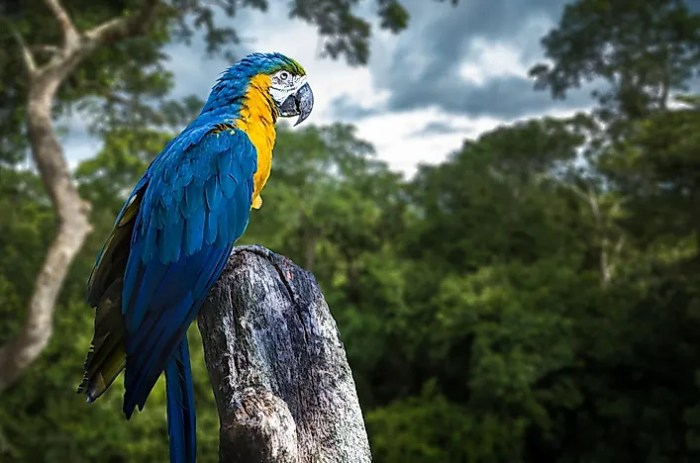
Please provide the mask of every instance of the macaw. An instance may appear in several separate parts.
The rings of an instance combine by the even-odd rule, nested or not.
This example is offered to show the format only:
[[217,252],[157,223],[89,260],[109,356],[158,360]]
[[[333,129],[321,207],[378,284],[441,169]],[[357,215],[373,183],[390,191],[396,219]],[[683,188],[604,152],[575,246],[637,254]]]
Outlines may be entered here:
[[84,376],[77,392],[86,394],[88,402],[92,402],[104,393],[121,371],[125,370],[124,412],[128,420],[137,406],[141,410],[161,373],[165,370],[170,457],[172,463],[190,463],[196,460],[195,418],[193,389],[186,333],[197,314],[209,290],[220,276],[234,244],[248,226],[250,210],[262,206],[261,192],[270,175],[276,118],[298,116],[296,126],[308,117],[313,107],[313,95],[305,71],[299,63],[279,53],[256,53],[247,56],[226,70],[217,81],[199,115],[156,156],[129,196],[117,217],[113,228],[97,258],[88,282],[88,303],[96,309],[93,340],[84,365]]

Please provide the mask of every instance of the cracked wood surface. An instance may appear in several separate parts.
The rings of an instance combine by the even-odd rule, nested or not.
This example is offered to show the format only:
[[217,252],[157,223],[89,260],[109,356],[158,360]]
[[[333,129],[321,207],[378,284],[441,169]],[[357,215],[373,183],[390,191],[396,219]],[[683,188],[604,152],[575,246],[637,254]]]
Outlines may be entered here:
[[371,461],[368,441],[352,375],[335,322],[313,275],[296,266],[291,260],[257,245],[235,248],[222,275],[200,313],[198,322],[204,343],[205,357],[215,395],[220,418],[220,461],[235,463],[363,463]]

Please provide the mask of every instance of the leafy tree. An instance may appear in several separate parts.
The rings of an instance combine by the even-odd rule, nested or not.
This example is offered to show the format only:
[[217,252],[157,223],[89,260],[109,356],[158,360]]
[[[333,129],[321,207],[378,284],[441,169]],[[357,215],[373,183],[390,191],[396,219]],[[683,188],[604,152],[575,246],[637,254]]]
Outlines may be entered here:
[[568,203],[552,204],[551,193],[559,187],[554,176],[565,164],[575,159],[584,139],[574,122],[547,119],[540,121],[529,121],[510,127],[503,127],[483,135],[477,141],[466,141],[461,150],[453,154],[449,162],[435,167],[423,167],[411,187],[421,221],[415,224],[418,231],[408,253],[425,255],[426,259],[447,258],[448,262],[434,263],[463,271],[473,271],[492,262],[517,259],[530,262],[547,249],[554,254],[574,241],[566,234]]
[[[563,92],[578,84],[609,79],[609,99],[600,100],[604,118],[538,119],[501,127],[466,142],[442,164],[422,167],[410,181],[388,170],[351,126],[308,127],[292,131],[280,127],[271,181],[264,191],[264,207],[253,214],[246,242],[262,242],[314,271],[337,319],[360,394],[376,463],[430,462],[692,462],[700,458],[700,344],[700,279],[698,203],[698,98],[686,96],[674,109],[664,105],[695,70],[695,14],[679,1],[623,2],[580,0],[571,4],[545,46],[556,51],[550,71]],[[79,193],[94,205],[89,219],[95,228],[68,274],[56,318],[57,334],[32,369],[6,391],[0,404],[0,461],[155,461],[165,456],[167,441],[159,401],[164,400],[162,384],[154,391],[153,404],[126,426],[121,422],[119,394],[110,394],[87,410],[72,392],[92,320],[83,303],[84,278],[127,190],[195,103],[174,103],[171,121],[146,114],[140,123],[127,125],[118,111],[100,126],[105,148],[75,171]],[[44,250],[56,228],[50,200],[36,175],[13,168],[16,158],[7,155],[0,162],[0,316],[11,328],[0,333],[2,343],[21,327],[21,318]],[[198,341],[192,343],[201,461],[216,461],[217,420]],[[664,65],[669,79],[666,84],[657,73]],[[624,73],[631,87],[618,86]],[[18,140],[3,137],[3,148]]]
[[[0,348],[0,392],[19,377],[20,373],[39,356],[51,337],[54,307],[69,267],[91,229],[88,219],[89,203],[81,199],[74,185],[53,124],[54,110],[63,111],[75,104],[90,109],[98,126],[126,120],[129,125],[145,127],[163,122],[151,104],[143,104],[150,98],[160,105],[171,84],[170,76],[163,69],[162,46],[173,38],[189,38],[193,32],[190,22],[205,32],[209,52],[226,51],[225,45],[237,38],[234,29],[217,26],[213,18],[220,9],[228,16],[235,16],[239,6],[262,9],[267,7],[266,0],[222,1],[215,6],[205,1],[178,0],[171,2],[156,0],[112,2],[77,1],[67,8],[58,0],[31,1],[20,4],[7,0],[0,3],[5,33],[0,39],[0,82],[1,112],[7,116],[0,127],[0,161],[11,162],[19,160],[16,153],[25,141],[17,136],[23,119],[27,122],[26,141],[53,206],[58,224],[54,238],[35,280],[35,288],[28,301],[28,321],[20,331]],[[367,62],[370,23],[353,12],[354,2],[327,0],[310,2],[298,0],[290,4],[290,15],[319,26],[319,33],[324,39],[323,51],[333,58],[343,56],[353,65]],[[396,32],[406,26],[407,14],[398,2],[380,0],[377,13],[381,20],[380,26]],[[32,43],[26,43],[24,36],[32,36]],[[22,76],[16,71],[23,67],[26,74]],[[174,109],[172,102],[164,109]]]
[[605,121],[617,116],[633,120],[647,116],[652,111],[666,109],[670,96],[675,92],[687,90],[688,81],[697,75],[700,64],[700,14],[690,10],[683,0],[578,0],[566,6],[558,27],[549,32],[541,41],[552,64],[538,64],[529,73],[537,79],[537,87],[550,89],[553,97],[564,97],[567,91],[589,83],[594,86],[593,96],[599,101]]
[[[627,205],[628,213],[623,222],[627,229],[636,231],[632,237],[640,244],[649,245],[665,239],[668,244],[694,236],[696,240],[700,239],[700,160],[697,155],[700,145],[700,137],[696,131],[700,126],[700,113],[696,99],[690,99],[686,107],[653,115],[637,124],[633,133],[624,143],[605,152],[599,163],[600,167],[608,176],[622,195]],[[696,256],[700,247],[696,241],[694,253]]]

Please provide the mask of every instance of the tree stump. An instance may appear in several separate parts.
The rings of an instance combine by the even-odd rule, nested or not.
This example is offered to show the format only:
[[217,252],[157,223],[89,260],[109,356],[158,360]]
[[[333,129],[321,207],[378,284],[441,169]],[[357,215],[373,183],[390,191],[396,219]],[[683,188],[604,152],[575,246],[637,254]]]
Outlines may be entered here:
[[352,375],[334,319],[313,275],[298,267],[289,259],[260,246],[246,246],[235,249],[222,276],[211,292],[200,313],[198,322],[204,344],[205,358],[213,386],[220,419],[220,461],[235,463],[363,463],[371,461],[368,441]]

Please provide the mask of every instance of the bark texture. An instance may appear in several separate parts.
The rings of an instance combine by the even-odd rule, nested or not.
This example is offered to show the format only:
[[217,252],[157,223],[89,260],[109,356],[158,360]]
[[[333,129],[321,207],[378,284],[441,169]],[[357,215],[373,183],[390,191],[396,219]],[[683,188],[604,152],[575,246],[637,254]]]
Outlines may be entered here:
[[220,461],[234,463],[319,463],[323,462],[362,463],[371,461],[368,441],[351,371],[333,318],[314,277],[286,258],[259,246],[236,247],[221,278],[213,289],[199,316],[199,327],[204,341],[205,357],[214,390],[220,418]]

